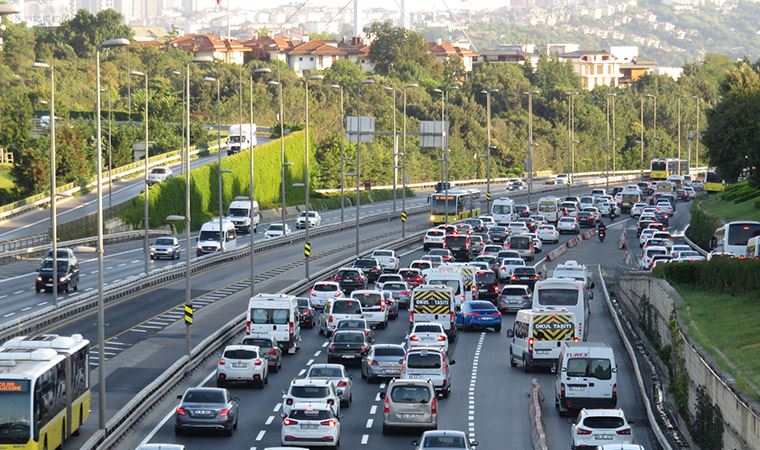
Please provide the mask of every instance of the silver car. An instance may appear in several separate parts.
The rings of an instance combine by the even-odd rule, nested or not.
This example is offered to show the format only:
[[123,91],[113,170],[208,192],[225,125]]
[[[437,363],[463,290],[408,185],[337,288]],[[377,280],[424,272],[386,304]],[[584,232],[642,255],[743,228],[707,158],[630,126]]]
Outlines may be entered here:
[[438,408],[437,399],[434,388],[430,380],[396,380],[390,382],[386,392],[381,392],[380,397],[384,402],[383,434],[385,435],[396,429],[420,428],[427,429],[436,429],[438,424]]
[[406,352],[402,345],[392,344],[378,344],[371,347],[369,351],[362,360],[361,369],[362,378],[367,379],[370,384],[379,378],[392,378],[400,376],[403,363]]
[[530,309],[532,304],[531,291],[527,285],[505,285],[498,296],[496,305],[498,310],[503,313],[508,312],[516,312],[522,309]]
[[[416,450],[428,450],[433,449],[444,450],[473,450],[479,445],[477,441],[470,441],[464,432],[451,430],[433,430],[435,431],[425,431],[419,441],[413,441],[412,444]],[[562,182],[567,184],[567,181]]]
[[163,258],[176,259],[180,259],[180,245],[178,239],[175,237],[158,237],[149,248],[150,255],[150,259],[159,259]]
[[268,334],[253,334],[245,336],[241,344],[244,345],[249,345],[258,346],[262,354],[266,357],[270,371],[274,373],[278,372],[282,367],[282,363],[283,353],[276,339],[272,336]]
[[341,407],[348,408],[352,402],[352,376],[349,374],[344,365],[340,364],[318,364],[314,363],[309,369],[306,375],[306,379],[315,380],[326,380],[332,383],[341,402]]
[[449,366],[455,364],[455,360],[449,360],[445,352],[441,348],[425,347],[416,347],[408,351],[406,355],[400,378],[405,379],[417,379],[430,380],[433,384],[436,392],[443,396],[444,398],[448,398],[451,392],[451,371]]
[[[392,297],[400,308],[408,309],[411,302],[411,290],[407,283],[402,281],[390,281],[385,283],[381,286],[383,291],[390,292]],[[398,315],[398,311],[396,311],[396,315]]]

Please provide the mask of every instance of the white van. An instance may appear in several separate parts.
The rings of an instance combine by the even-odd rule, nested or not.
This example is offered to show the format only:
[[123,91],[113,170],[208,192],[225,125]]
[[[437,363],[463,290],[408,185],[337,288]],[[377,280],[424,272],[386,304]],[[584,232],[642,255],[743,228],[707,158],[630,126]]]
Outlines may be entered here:
[[556,372],[561,343],[567,341],[571,342],[579,340],[575,335],[575,319],[572,313],[562,310],[557,311],[541,308],[539,309],[525,309],[517,312],[514,324],[512,329],[507,330],[507,337],[511,339],[509,349],[509,359],[511,367],[516,367],[519,360],[527,373],[535,366],[550,367],[553,373]]
[[555,404],[561,415],[570,410],[579,410],[585,408],[615,408],[617,404],[617,368],[613,350],[605,343],[571,343],[562,343],[558,363],[559,370],[555,385]]
[[547,197],[543,197],[539,200],[537,208],[539,214],[543,215],[546,221],[556,223],[560,216],[561,210],[561,202],[559,198],[551,196]]
[[[197,245],[196,254],[199,256],[220,251],[220,222],[217,217],[202,225],[200,232],[197,239]],[[228,219],[222,219],[221,224],[222,229],[221,242],[221,252],[233,250],[237,247],[236,231],[234,223]]]
[[227,154],[231,155],[245,149],[255,147],[257,144],[256,132],[257,128],[255,124],[245,123],[243,124],[234,124],[229,126],[229,133],[227,141]]
[[440,269],[434,269],[423,271],[427,284],[432,285],[443,285],[453,290],[455,306],[458,307],[465,301],[473,300],[471,288],[467,288],[463,275],[460,270],[449,268]]
[[[237,231],[247,233],[256,232],[260,221],[259,203],[256,201],[251,202],[249,198],[244,196],[235,197],[228,208],[227,217],[234,225]],[[253,217],[250,216],[253,211]]]
[[586,266],[580,264],[574,260],[569,260],[562,264],[558,265],[555,269],[552,276],[554,278],[572,279],[583,283],[586,290],[586,294],[590,300],[593,299],[593,290],[595,286],[591,273],[587,270]]
[[756,236],[749,239],[747,243],[747,247],[746,256],[747,258],[760,259],[760,236]]
[[514,201],[507,197],[499,197],[501,198],[494,199],[491,208],[491,214],[497,225],[505,225],[513,221],[513,218],[517,219],[514,214]]
[[533,309],[545,308],[546,310],[567,311],[573,313],[575,317],[576,328],[575,335],[582,340],[586,340],[588,335],[589,311],[588,299],[585,294],[584,283],[570,279],[550,278],[536,283],[533,293],[532,306]]
[[250,298],[247,313],[247,334],[267,335],[275,338],[283,350],[293,354],[300,348],[301,339],[298,303],[295,296],[282,294],[259,294]]
[[446,286],[436,285],[424,284],[415,288],[412,293],[411,307],[409,329],[417,322],[432,322],[441,324],[451,343],[456,339],[455,309],[452,289]]

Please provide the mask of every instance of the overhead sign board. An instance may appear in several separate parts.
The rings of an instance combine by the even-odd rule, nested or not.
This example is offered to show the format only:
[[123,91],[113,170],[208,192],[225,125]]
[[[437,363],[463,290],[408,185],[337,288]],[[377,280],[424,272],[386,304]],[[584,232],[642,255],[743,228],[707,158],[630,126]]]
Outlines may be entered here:
[[375,117],[365,116],[348,116],[346,119],[346,129],[348,142],[355,142],[367,143],[374,142],[375,122]]
[[445,140],[448,136],[449,125],[448,121],[443,122],[439,121],[420,121],[420,146],[424,148],[444,148]]

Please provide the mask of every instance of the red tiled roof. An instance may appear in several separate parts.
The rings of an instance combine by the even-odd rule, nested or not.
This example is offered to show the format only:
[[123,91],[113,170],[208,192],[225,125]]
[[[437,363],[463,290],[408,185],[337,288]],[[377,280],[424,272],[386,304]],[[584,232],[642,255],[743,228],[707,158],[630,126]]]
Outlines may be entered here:
[[433,54],[437,56],[446,56],[473,57],[478,56],[478,54],[466,48],[455,46],[447,42],[444,42],[440,44],[433,42],[429,44],[428,51]]
[[209,34],[186,34],[168,42],[166,46],[174,46],[183,48],[194,53],[201,51],[230,52],[235,51],[246,52],[251,50],[244,46],[242,42],[236,39],[224,39],[218,36]]
[[347,52],[338,48],[330,41],[315,40],[300,44],[288,52],[288,55],[336,55],[343,56],[347,54]]
[[[273,50],[280,52],[288,51],[301,44],[300,41],[280,36],[274,37],[274,38],[267,36],[263,36],[256,39],[252,39],[243,43],[247,47],[252,49]],[[276,47],[268,47],[273,44]]]

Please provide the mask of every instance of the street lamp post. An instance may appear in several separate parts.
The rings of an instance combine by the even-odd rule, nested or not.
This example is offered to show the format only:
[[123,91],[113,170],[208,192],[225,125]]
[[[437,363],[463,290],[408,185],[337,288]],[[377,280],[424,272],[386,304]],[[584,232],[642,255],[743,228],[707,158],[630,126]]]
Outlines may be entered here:
[[[254,175],[255,163],[253,141],[253,129],[251,128],[251,135],[249,139],[250,144],[249,151],[250,181],[250,199],[251,207],[249,213],[249,217],[252,228],[254,223],[255,213],[253,206],[255,198],[255,192],[254,187],[255,177]],[[253,236],[253,227],[250,234],[250,295],[252,298],[255,294],[255,240]],[[251,76],[249,90],[249,120],[252,125],[254,122],[254,107],[253,98],[254,76]],[[271,73],[271,69],[267,68],[260,68],[253,71],[254,75],[258,74]]]
[[284,136],[284,123],[283,106],[282,83],[280,78],[279,65],[278,66],[278,81],[269,81],[268,84],[277,86],[278,88],[279,117],[280,133],[281,161],[281,221],[284,233],[286,222],[286,188],[285,190],[286,175],[285,170],[286,166]]
[[[540,92],[537,90],[531,90],[525,93],[528,97],[528,136],[529,140],[528,151],[528,206],[530,207],[532,191],[533,177],[534,170],[533,165],[533,148],[534,144],[533,137],[533,95]],[[490,158],[490,147],[489,149],[489,160]]]
[[[309,179],[310,175],[309,170],[309,88],[309,80],[316,81],[324,79],[324,75],[314,75],[304,79],[305,95],[305,154],[304,152],[305,164],[304,195],[305,199],[305,244],[309,244],[310,214],[310,196],[309,192],[310,186]],[[304,255],[305,261],[305,278],[310,279],[309,257],[305,251]]]
[[641,127],[640,134],[640,172],[643,176],[644,168],[644,148],[645,144],[644,137],[645,126],[644,121],[644,112],[643,108],[644,104],[644,98],[643,95],[640,99],[640,123]]
[[445,223],[449,224],[449,198],[448,194],[449,188],[449,161],[448,154],[450,151],[448,147],[448,133],[445,125],[446,119],[446,109],[448,102],[449,91],[454,90],[458,90],[461,88],[455,84],[442,89],[435,89],[434,92],[438,92],[442,94],[441,117],[441,141],[442,157],[441,161],[442,165],[442,179],[444,184],[445,206]]
[[[407,116],[407,89],[419,87],[417,83],[408,83],[404,86],[403,93],[403,111],[402,120],[403,124],[402,126],[403,130],[402,140],[403,138],[402,155],[402,213],[406,212],[405,206],[406,196],[406,186],[407,182],[406,171],[406,159],[407,155],[406,140],[407,128],[406,124]],[[402,238],[405,238],[405,225],[406,221],[402,219]]]
[[[183,139],[183,147],[184,149],[185,126],[185,117],[184,113],[185,97],[185,92],[184,79],[183,75],[180,71],[172,71],[172,74],[180,78],[181,82],[181,90],[182,96],[181,100],[180,117],[181,126],[180,127],[181,135]],[[184,174],[184,151],[180,153],[181,158],[180,171],[181,174]]]
[[491,93],[499,93],[498,89],[491,89],[489,90],[483,90],[480,92],[486,96],[487,124],[487,157],[486,166],[487,183],[486,210],[490,211],[491,176],[491,109]]
[[681,94],[677,98],[677,160],[678,174],[681,175],[681,115]]
[[144,240],[144,269],[146,276],[149,272],[149,203],[148,205],[149,193],[148,175],[149,167],[149,131],[148,118],[149,110],[148,102],[149,92],[148,77],[147,73],[136,71],[131,71],[130,75],[144,78],[145,99],[144,102],[144,139],[145,143],[144,164]]
[[616,157],[617,149],[616,126],[616,100],[617,94],[611,95],[612,99],[612,172],[614,176],[616,173]]
[[216,84],[216,108],[217,136],[217,157],[218,179],[218,197],[219,219],[219,251],[223,253],[223,191],[222,168],[221,127],[221,121],[220,116],[221,112],[220,97],[220,82],[219,77],[204,77],[204,81],[215,82]]
[[569,197],[571,185],[574,181],[574,104],[574,98],[579,92],[567,92],[564,94],[568,96],[569,109],[568,110],[568,121],[567,125],[568,129],[568,161],[569,175],[567,187],[567,194]]
[[104,258],[103,235],[103,210],[102,165],[101,95],[100,54],[101,49],[124,47],[130,44],[129,39],[117,38],[102,42],[96,49],[96,154],[97,176],[97,244],[96,248],[98,264],[98,337],[99,359],[98,373],[99,395],[98,405],[99,409],[99,429],[105,429],[106,424],[105,407],[106,390],[105,367],[105,332],[104,328],[105,314],[103,290],[104,286]]
[[58,307],[58,268],[57,264],[58,260],[57,255],[57,214],[56,169],[56,127],[55,104],[55,66],[40,62],[34,62],[32,67],[42,69],[50,69],[51,94],[50,95],[50,192],[51,212],[50,216],[51,222],[51,230],[53,274],[52,292],[55,306]]
[[362,133],[361,106],[361,95],[363,87],[374,84],[374,80],[370,79],[364,79],[359,85],[357,95],[357,110],[359,118],[359,130],[356,148],[355,165],[355,187],[356,191],[355,236],[355,248],[356,256],[358,257],[360,253],[360,242],[359,238],[360,232],[360,180],[361,176],[360,157],[360,148]]
[[699,125],[701,109],[700,98],[699,96],[692,96],[696,101],[696,118],[695,141],[695,168],[699,168],[699,151],[700,125]]
[[657,96],[653,94],[646,94],[647,97],[653,99],[653,132],[652,155],[652,160],[657,157],[656,149],[657,151],[657,131],[656,127],[657,109]]
[[393,211],[396,212],[397,193],[398,163],[397,122],[397,114],[396,91],[394,87],[388,86],[384,86],[383,89],[390,92],[392,97],[393,103],[392,111],[393,117],[392,124],[393,122],[392,129],[393,165]]
[[345,122],[344,111],[344,90],[342,86],[334,83],[331,88],[339,90],[340,126],[340,139],[341,161],[340,167],[341,167],[340,189],[341,207],[341,224],[344,224],[344,211],[345,205],[344,203],[345,199],[344,195],[345,175],[345,148],[344,144],[345,138],[344,120]]

